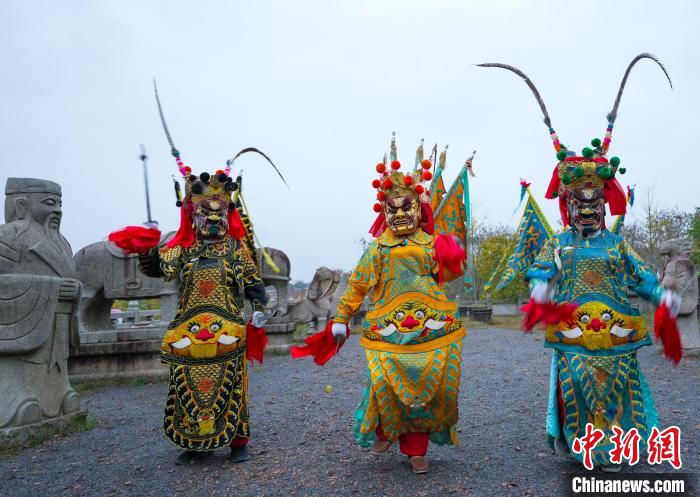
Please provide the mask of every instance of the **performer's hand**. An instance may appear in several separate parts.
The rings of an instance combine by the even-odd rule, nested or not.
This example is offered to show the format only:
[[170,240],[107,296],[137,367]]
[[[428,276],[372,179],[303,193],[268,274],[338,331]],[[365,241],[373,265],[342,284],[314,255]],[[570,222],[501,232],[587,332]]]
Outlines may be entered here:
[[346,340],[347,336],[347,325],[343,323],[336,323],[334,322],[331,328],[331,331],[336,342],[336,343],[341,344]]
[[264,313],[259,311],[255,311],[252,316],[252,325],[256,328],[261,328],[265,325],[267,321],[267,317]]
[[670,318],[676,318],[679,314],[681,303],[681,298],[679,294],[673,290],[666,288],[663,292],[660,299],[660,304],[665,304],[669,311]]
[[530,282],[530,296],[535,302],[539,304],[543,304],[548,303],[550,299],[549,290],[547,282],[542,280],[532,279]]

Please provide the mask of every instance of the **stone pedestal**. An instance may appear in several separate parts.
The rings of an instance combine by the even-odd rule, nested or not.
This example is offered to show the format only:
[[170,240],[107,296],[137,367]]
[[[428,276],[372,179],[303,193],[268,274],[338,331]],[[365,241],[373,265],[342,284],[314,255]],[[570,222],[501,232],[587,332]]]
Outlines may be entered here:
[[295,331],[297,326],[295,322],[291,320],[287,315],[282,317],[275,317],[269,318],[265,327],[266,334],[268,338],[268,343],[265,353],[270,354],[283,355],[288,354],[291,347],[295,343]]
[[165,331],[165,327],[147,326],[135,326],[116,330],[96,331],[81,334],[81,345],[70,357],[68,363],[71,381],[93,381],[138,378],[165,378],[168,373],[168,367],[159,361],[161,341]]
[[32,440],[50,436],[55,433],[59,433],[75,423],[82,423],[87,419],[88,411],[80,409],[80,410],[54,418],[48,418],[36,423],[21,426],[10,429],[0,429],[0,447],[6,448],[19,447]]

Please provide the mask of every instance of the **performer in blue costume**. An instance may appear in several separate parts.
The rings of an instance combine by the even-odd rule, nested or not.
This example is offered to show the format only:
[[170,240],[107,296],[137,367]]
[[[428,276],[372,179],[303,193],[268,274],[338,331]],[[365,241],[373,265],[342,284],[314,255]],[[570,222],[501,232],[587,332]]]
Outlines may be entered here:
[[534,93],[542,110],[556,150],[558,160],[546,196],[551,199],[558,197],[564,232],[549,236],[525,276],[531,288],[531,301],[526,307],[525,327],[531,329],[538,322],[546,323],[545,346],[553,349],[547,424],[548,438],[557,452],[571,454],[581,462],[582,455],[571,450],[574,440],[585,435],[588,422],[604,432],[604,437],[592,451],[592,463],[605,471],[617,472],[622,466],[610,462],[612,427],[619,427],[626,432],[634,427],[645,441],[652,427],[659,423],[652,397],[639,365],[636,350],[653,343],[638,309],[629,303],[628,290],[660,306],[656,316],[657,334],[664,344],[666,355],[678,363],[681,352],[675,319],[680,301],[675,293],[662,287],[653,273],[621,236],[605,228],[606,203],[612,215],[624,215],[626,207],[626,196],[615,175],[626,173],[617,157],[606,158],[621,96],[628,75],[635,63],[644,58],[653,59],[667,73],[659,61],[648,54],[640,54],[628,67],[612,111],[608,116],[608,126],[604,140],[596,139],[578,155],[561,144],[551,125],[544,103],[529,78],[513,67],[500,64],[485,64],[481,66],[507,68],[522,77]]

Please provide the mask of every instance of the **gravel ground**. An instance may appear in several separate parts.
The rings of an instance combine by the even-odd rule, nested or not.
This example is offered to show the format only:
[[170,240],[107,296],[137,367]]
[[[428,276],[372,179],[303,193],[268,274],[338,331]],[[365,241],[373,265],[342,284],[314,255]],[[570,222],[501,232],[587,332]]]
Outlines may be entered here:
[[[99,420],[95,430],[57,439],[0,461],[0,493],[4,496],[172,496],[345,495],[374,496],[432,496],[445,494],[484,496],[562,496],[563,475],[579,470],[579,465],[550,453],[544,430],[551,351],[542,348],[542,334],[526,335],[516,331],[493,328],[472,330],[464,343],[464,349],[459,428],[462,447],[430,447],[430,474],[413,476],[396,448],[381,456],[373,456],[356,446],[351,435],[352,414],[360,396],[365,360],[354,336],[339,356],[321,369],[309,361],[293,361],[285,357],[267,357],[264,367],[251,370],[251,461],[234,466],[228,462],[226,449],[193,466],[183,467],[172,464],[180,451],[162,435],[162,409],[166,394],[165,383],[97,389],[83,394],[83,404]],[[682,428],[683,471],[697,474],[700,465],[698,417],[700,362],[689,358],[674,368],[649,347],[640,352],[641,364],[655,396],[662,426],[677,425]],[[670,472],[669,464],[651,467],[640,463],[628,472]],[[324,393],[325,384],[332,386],[332,394]]]

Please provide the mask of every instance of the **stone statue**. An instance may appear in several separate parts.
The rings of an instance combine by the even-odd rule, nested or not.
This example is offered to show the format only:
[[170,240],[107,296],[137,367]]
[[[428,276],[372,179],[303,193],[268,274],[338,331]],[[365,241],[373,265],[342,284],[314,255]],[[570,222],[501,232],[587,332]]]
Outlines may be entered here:
[[321,330],[325,328],[328,320],[332,317],[332,314],[335,310],[332,300],[340,281],[340,274],[326,267],[319,267],[316,271],[314,276],[309,286],[306,297],[298,301],[288,303],[289,315],[295,323],[310,323],[314,329]]
[[60,423],[81,415],[79,397],[69,383],[67,365],[69,349],[77,347],[79,341],[76,312],[81,286],[77,278],[70,245],[59,231],[62,214],[60,185],[50,181],[30,178],[9,178],[6,183],[5,218],[6,224],[0,226],[0,399],[0,442],[26,437],[39,423]]
[[681,304],[677,322],[685,355],[700,355],[700,333],[698,327],[697,307],[698,303],[698,279],[695,266],[689,258],[692,243],[689,238],[678,238],[666,241],[660,246],[659,253],[667,259],[662,274],[662,283],[664,287],[669,288],[677,292],[681,298]]
[[[127,254],[107,240],[85,246],[75,254],[74,259],[79,280],[83,283],[78,316],[81,332],[86,333],[113,329],[110,319],[110,313],[114,299],[130,300],[160,297],[161,319],[164,323],[163,328],[167,327],[168,322],[173,318],[177,309],[177,281],[165,281],[142,274],[138,269],[138,256],[134,254]],[[164,245],[175,233],[170,231],[162,237],[160,245]]]
[[266,287],[271,286],[275,288],[276,296],[276,302],[274,306],[268,306],[268,310],[274,318],[288,315],[289,291],[290,274],[291,266],[290,261],[286,253],[279,249],[264,247],[266,251],[277,267],[278,271],[275,271],[267,262],[264,257],[261,249],[256,249],[256,257],[261,276]]

